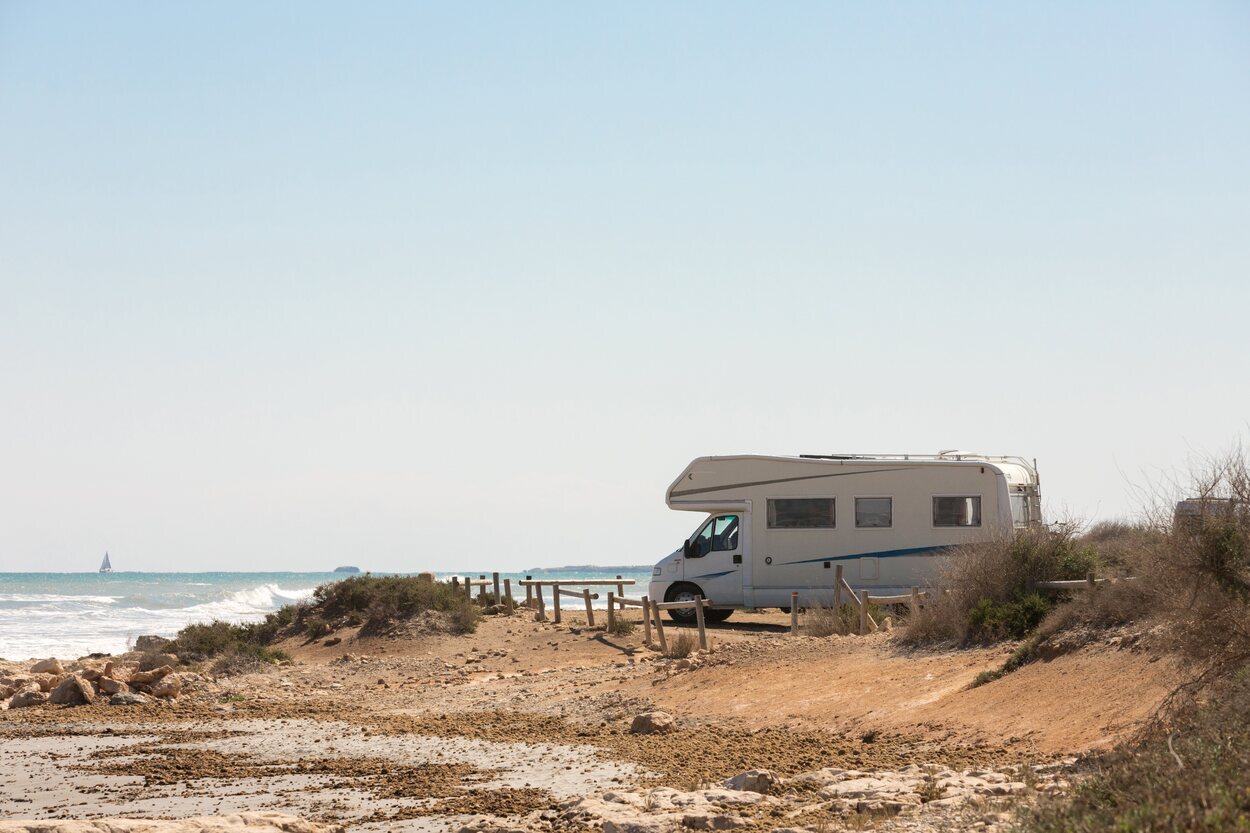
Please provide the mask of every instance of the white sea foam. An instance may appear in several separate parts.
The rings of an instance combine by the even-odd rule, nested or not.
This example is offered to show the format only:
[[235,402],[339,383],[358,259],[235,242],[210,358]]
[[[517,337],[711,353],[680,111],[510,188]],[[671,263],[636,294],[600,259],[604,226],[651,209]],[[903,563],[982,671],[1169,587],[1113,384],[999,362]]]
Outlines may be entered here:
[[188,592],[189,583],[170,588],[146,586],[127,596],[84,594],[16,592],[0,594],[0,657],[13,660],[47,656],[76,657],[93,652],[122,653],[142,634],[172,636],[185,625],[219,619],[237,623],[257,621],[278,608],[310,599],[314,587],[286,588],[273,583],[226,591],[207,582],[198,582],[194,592]]

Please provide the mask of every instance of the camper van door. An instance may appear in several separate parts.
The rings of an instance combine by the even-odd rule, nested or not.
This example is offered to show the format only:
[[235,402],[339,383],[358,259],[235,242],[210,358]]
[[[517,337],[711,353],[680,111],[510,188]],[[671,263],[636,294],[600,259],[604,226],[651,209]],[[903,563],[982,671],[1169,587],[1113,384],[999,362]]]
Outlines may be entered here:
[[719,606],[741,604],[743,599],[744,532],[746,520],[742,512],[713,515],[692,537],[685,565],[685,580],[700,587],[703,596]]

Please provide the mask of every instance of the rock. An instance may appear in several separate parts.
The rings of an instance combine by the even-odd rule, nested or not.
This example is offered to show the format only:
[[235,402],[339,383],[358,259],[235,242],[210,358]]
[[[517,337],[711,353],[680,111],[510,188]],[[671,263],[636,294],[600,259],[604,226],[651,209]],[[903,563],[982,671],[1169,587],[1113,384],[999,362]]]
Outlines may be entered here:
[[108,677],[102,677],[95,682],[99,690],[103,694],[111,695],[130,691],[127,684],[119,680]]
[[180,695],[182,688],[182,682],[179,674],[169,674],[151,685],[151,694],[156,697],[167,699],[175,699]]
[[135,640],[134,647],[135,651],[144,653],[163,652],[167,646],[171,644],[172,640],[162,637],[154,635],[142,635]]
[[754,769],[732,777],[722,784],[726,789],[767,794],[777,784],[779,779],[770,771]]
[[683,816],[682,823],[685,827],[697,830],[730,830],[753,824],[750,820],[738,816],[724,815],[692,814]]
[[161,667],[146,671],[138,671],[131,674],[128,681],[133,684],[150,684],[159,680],[168,675],[173,673],[173,668],[167,664]]
[[118,706],[143,705],[151,702],[150,698],[142,694],[131,692],[120,692],[109,697],[109,706]]
[[34,674],[29,680],[39,686],[42,691],[49,692],[63,679],[63,675],[55,675],[47,673]]
[[342,642],[342,637],[335,636],[324,641],[324,646],[328,647],[332,647],[337,645]]
[[30,673],[35,674],[47,673],[56,676],[64,675],[65,669],[57,658],[49,658],[38,662],[30,668]]
[[666,833],[675,829],[677,817],[671,816],[636,817],[612,819],[605,819],[602,824],[602,833]]
[[14,709],[40,705],[47,702],[48,698],[47,694],[34,685],[28,685],[15,693],[8,702],[9,708]]
[[50,694],[49,702],[56,705],[74,706],[92,704],[95,694],[91,684],[75,673],[65,677]]
[[0,833],[344,833],[344,828],[338,825],[311,822],[295,817],[276,813],[246,812],[237,814],[169,820],[141,819],[53,820],[49,821],[11,820],[0,821]]
[[147,671],[157,669],[164,667],[172,667],[181,664],[177,655],[165,653],[151,653],[144,655],[140,662],[139,667],[141,671]]
[[8,685],[0,685],[0,700],[4,700],[10,698],[18,689]]
[[669,733],[675,730],[675,721],[671,714],[657,711],[638,714],[633,719],[630,729],[630,734],[658,734]]

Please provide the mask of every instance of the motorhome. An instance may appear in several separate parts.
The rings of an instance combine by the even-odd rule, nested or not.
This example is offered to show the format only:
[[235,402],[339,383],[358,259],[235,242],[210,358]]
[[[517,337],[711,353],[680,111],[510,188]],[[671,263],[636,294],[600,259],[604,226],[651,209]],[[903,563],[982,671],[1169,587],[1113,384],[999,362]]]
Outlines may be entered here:
[[[700,596],[711,601],[708,619],[722,622],[736,609],[789,607],[794,591],[804,606],[830,602],[837,564],[851,587],[889,595],[934,582],[943,551],[953,546],[1013,534],[1014,530],[1042,523],[1038,468],[1023,458],[944,452],[936,454],[836,454],[789,457],[752,455],[701,457],[691,462],[669,488],[665,499],[671,509],[705,514],[689,539],[654,567],[648,597],[666,601],[688,601]],[[680,622],[693,616],[692,609],[669,611]]]

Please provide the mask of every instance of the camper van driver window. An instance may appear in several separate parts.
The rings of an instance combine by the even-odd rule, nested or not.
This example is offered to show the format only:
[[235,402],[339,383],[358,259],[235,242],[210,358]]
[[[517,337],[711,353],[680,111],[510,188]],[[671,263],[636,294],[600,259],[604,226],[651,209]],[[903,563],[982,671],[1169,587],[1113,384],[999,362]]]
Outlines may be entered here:
[[981,496],[945,496],[933,498],[933,526],[938,527],[981,527]]
[[855,524],[857,528],[888,528],[892,526],[892,497],[856,497],[855,502]]
[[835,500],[831,498],[771,498],[767,500],[768,528],[810,529],[815,528],[835,528]]

